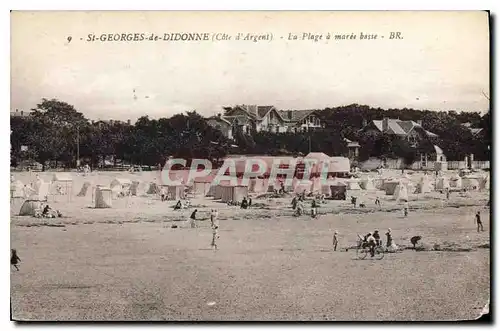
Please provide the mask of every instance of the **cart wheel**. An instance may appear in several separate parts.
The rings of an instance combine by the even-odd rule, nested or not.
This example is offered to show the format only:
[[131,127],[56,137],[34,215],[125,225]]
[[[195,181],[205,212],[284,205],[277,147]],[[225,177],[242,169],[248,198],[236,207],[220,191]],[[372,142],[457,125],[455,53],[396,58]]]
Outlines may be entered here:
[[367,250],[362,248],[358,248],[356,251],[357,258],[361,260],[365,259],[367,255]]
[[379,246],[375,249],[375,258],[378,260],[380,260],[384,258],[385,252],[383,247]]

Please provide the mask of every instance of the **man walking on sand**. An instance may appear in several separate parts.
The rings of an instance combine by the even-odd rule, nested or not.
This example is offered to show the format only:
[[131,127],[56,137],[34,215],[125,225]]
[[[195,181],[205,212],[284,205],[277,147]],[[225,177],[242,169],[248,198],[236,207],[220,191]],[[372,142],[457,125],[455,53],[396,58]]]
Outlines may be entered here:
[[478,211],[475,216],[475,223],[477,223],[477,232],[480,232],[480,227],[482,232],[483,230],[484,232],[484,230],[480,216],[480,211]]
[[218,249],[217,242],[218,237],[219,239],[218,231],[218,227],[217,223],[213,223],[212,226],[212,232],[213,234],[212,241],[211,245],[214,250],[216,250]]
[[336,229],[333,236],[333,243],[334,251],[338,250],[337,249],[338,241],[338,232]]

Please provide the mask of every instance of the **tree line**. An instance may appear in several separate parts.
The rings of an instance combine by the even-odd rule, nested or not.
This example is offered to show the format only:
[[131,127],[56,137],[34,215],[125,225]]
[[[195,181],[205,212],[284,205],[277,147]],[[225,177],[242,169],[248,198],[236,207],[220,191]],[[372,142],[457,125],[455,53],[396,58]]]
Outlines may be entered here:
[[[449,160],[460,160],[472,153],[479,159],[490,159],[491,132],[490,114],[446,112],[423,111],[411,109],[394,109],[384,110],[361,105],[353,105],[323,109],[318,113],[325,126],[322,130],[299,133],[254,132],[249,135],[234,127],[234,141],[229,140],[218,130],[210,126],[202,116],[195,111],[174,115],[168,118],[151,119],[147,116],[141,117],[133,124],[116,121],[90,121],[72,105],[55,99],[42,99],[27,117],[11,116],[11,166],[18,166],[22,161],[33,160],[45,166],[52,163],[56,167],[75,168],[77,154],[83,162],[95,168],[105,165],[107,160],[114,165],[122,163],[150,166],[163,165],[169,157],[189,159],[204,158],[218,163],[229,153],[280,155],[305,155],[310,151],[323,152],[329,155],[348,155],[346,139],[360,142],[360,161],[372,157],[403,157],[410,161],[418,152],[430,151],[433,143],[441,147]],[[434,141],[424,143],[415,148],[400,140],[381,134],[365,133],[360,130],[366,122],[383,117],[396,118],[403,120],[421,120],[425,129],[440,136]],[[474,127],[483,129],[480,135],[475,136],[461,123],[469,122]]]

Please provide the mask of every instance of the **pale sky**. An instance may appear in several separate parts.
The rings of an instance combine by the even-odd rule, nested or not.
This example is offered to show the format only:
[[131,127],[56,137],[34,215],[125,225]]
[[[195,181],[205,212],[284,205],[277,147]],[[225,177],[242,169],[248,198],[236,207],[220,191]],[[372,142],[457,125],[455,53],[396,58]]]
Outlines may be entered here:
[[[68,102],[90,119],[136,119],[143,115],[157,118],[195,109],[205,116],[221,112],[221,106],[240,104],[274,105],[279,109],[306,109],[332,107],[356,103],[385,108],[410,108],[435,110],[486,111],[490,103],[481,93],[489,94],[489,39],[488,14],[484,12],[174,12],[12,12],[11,17],[11,109],[30,110],[43,98],[55,98]],[[162,34],[171,32],[192,32],[225,33],[233,37],[238,33],[272,33],[273,41],[208,41],[171,42],[167,41],[115,42],[86,42],[87,34],[128,33]],[[303,32],[315,34],[356,34],[357,40],[323,40],[316,42],[309,40],[287,40],[290,32],[302,37]],[[390,31],[400,31],[404,40],[389,40]],[[358,40],[361,33],[378,35],[377,40]]]

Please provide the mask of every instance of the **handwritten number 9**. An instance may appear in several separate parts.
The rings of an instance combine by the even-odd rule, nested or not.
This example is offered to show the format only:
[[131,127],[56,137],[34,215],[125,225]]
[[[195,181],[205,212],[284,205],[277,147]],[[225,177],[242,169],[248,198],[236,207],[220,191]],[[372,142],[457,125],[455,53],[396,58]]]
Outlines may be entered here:
[[72,39],[71,35],[70,37],[69,35],[67,38],[68,43],[70,43]]

